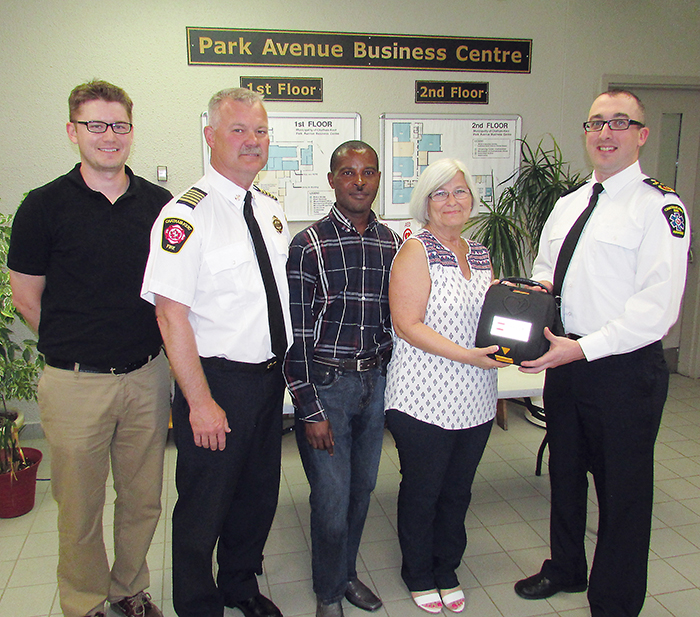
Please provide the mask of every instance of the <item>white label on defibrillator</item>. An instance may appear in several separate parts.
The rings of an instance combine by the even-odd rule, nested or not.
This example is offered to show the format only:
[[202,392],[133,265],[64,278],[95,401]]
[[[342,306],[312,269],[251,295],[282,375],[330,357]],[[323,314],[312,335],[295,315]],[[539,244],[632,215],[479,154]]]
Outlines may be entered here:
[[532,323],[500,316],[494,316],[490,333],[492,335],[525,342],[529,340]]

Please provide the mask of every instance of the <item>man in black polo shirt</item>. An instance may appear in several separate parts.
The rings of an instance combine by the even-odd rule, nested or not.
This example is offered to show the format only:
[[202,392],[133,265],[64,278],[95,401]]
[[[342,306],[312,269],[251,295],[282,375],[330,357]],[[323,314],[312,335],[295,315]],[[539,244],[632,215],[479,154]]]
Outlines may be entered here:
[[[149,249],[150,229],[162,206],[172,198],[170,192],[134,175],[126,165],[132,141],[132,101],[122,89],[100,80],[76,86],[69,98],[68,138],[79,147],[81,162],[67,174],[29,193],[15,216],[8,259],[14,304],[40,338],[38,347],[48,363],[38,386],[42,425],[51,450],[52,491],[58,505],[59,554],[58,577],[61,604],[65,617],[104,616],[105,602],[128,617],[163,617],[144,589],[150,585],[146,557],[160,513],[163,458],[169,415],[169,371],[152,305],[140,299],[140,288]],[[116,494],[114,510],[114,556],[111,571],[103,541],[102,518],[110,461]]]

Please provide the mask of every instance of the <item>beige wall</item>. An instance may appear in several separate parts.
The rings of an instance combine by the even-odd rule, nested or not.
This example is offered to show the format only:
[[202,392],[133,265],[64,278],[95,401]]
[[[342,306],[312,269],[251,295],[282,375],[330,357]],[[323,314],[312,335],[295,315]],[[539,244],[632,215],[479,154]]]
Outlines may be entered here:
[[[523,116],[523,132],[534,139],[549,131],[560,141],[566,157],[580,169],[584,164],[579,128],[592,98],[601,88],[603,74],[700,76],[700,2],[685,0],[615,0],[462,0],[414,3],[408,11],[404,0],[338,2],[299,0],[210,0],[200,3],[189,0],[130,0],[97,2],[78,0],[4,0],[0,9],[0,113],[3,121],[0,174],[0,211],[13,211],[23,193],[67,171],[79,157],[65,135],[68,93],[75,84],[96,76],[125,87],[135,102],[136,133],[130,164],[136,172],[155,181],[156,165],[168,165],[170,191],[180,191],[202,174],[199,117],[214,90],[238,84],[239,75],[308,76],[324,78],[324,103],[268,103],[268,110],[357,111],[362,115],[363,138],[378,146],[380,112],[458,113],[517,113]],[[526,75],[454,72],[187,66],[185,26],[260,28],[533,39],[532,74]],[[484,80],[490,82],[490,105],[415,105],[413,89],[415,79]]]
[[[434,2],[377,1],[243,0],[130,0],[97,2],[82,0],[3,0],[0,10],[0,115],[3,124],[0,152],[0,211],[15,210],[23,193],[66,172],[79,158],[66,136],[67,96],[74,85],[96,76],[125,87],[135,102],[135,140],[129,164],[137,173],[155,181],[156,165],[168,165],[168,188],[176,194],[202,175],[200,117],[213,91],[239,84],[239,75],[298,76],[323,77],[325,97],[324,103],[268,103],[268,110],[327,111],[358,111],[362,117],[363,139],[379,146],[379,115],[384,112],[411,113],[517,113],[523,117],[523,132],[533,140],[552,132],[576,170],[585,166],[580,127],[591,101],[603,85],[603,75],[672,76],[700,80],[700,2],[696,0],[445,0]],[[410,71],[187,66],[185,26],[227,27],[533,39],[531,75]],[[413,92],[415,79],[472,80],[490,82],[490,105],[415,105]]]

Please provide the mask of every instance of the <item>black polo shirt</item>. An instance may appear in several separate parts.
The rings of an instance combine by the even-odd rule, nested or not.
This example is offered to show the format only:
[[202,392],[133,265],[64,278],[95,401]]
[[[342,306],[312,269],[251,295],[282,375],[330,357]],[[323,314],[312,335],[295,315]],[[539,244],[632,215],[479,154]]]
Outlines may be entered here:
[[121,365],[133,362],[157,351],[162,342],[153,306],[139,297],[149,249],[151,227],[162,207],[172,197],[169,191],[138,177],[127,167],[130,184],[126,192],[113,205],[101,192],[91,190],[83,181],[79,163],[72,171],[48,184],[30,192],[20,206],[14,220],[8,259],[8,268],[24,274],[46,276],[46,286],[42,296],[41,317],[39,328],[39,350],[50,358],[93,365]]

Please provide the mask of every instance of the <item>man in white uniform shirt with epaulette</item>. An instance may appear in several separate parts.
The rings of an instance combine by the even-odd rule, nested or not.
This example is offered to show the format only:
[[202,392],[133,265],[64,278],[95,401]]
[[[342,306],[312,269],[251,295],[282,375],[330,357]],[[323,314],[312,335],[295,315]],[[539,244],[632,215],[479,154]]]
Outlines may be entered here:
[[[259,592],[256,576],[262,573],[262,552],[275,512],[279,488],[284,382],[281,363],[292,338],[285,266],[290,236],[283,212],[278,202],[251,185],[267,161],[269,148],[268,119],[260,96],[246,89],[236,88],[217,93],[209,103],[209,126],[205,127],[205,138],[211,149],[211,166],[199,182],[165,206],[152,230],[150,255],[142,289],[143,297],[153,302],[177,384],[172,415],[178,453],[176,475],[178,498],[173,514],[173,606],[180,617],[222,617],[225,606],[239,608],[246,617],[280,617],[280,610]],[[212,553],[217,542],[218,575],[215,583],[212,573]]]
[[[544,402],[550,451],[551,513],[551,555],[538,574],[515,583],[515,592],[525,599],[543,599],[560,592],[587,592],[592,617],[631,617],[639,615],[645,598],[653,497],[654,446],[667,393],[669,379],[661,340],[678,317],[685,281],[690,232],[684,206],[673,190],[642,174],[638,160],[639,151],[648,136],[643,107],[637,96],[625,91],[608,91],[595,99],[584,126],[587,151],[594,168],[592,179],[559,199],[544,228],[532,278],[540,281],[561,298],[561,315],[566,336],[555,336],[545,329],[551,347],[541,358],[521,364],[524,372],[546,371]],[[589,574],[584,547],[588,490],[587,471],[593,474],[598,499],[599,517],[595,555]]]

